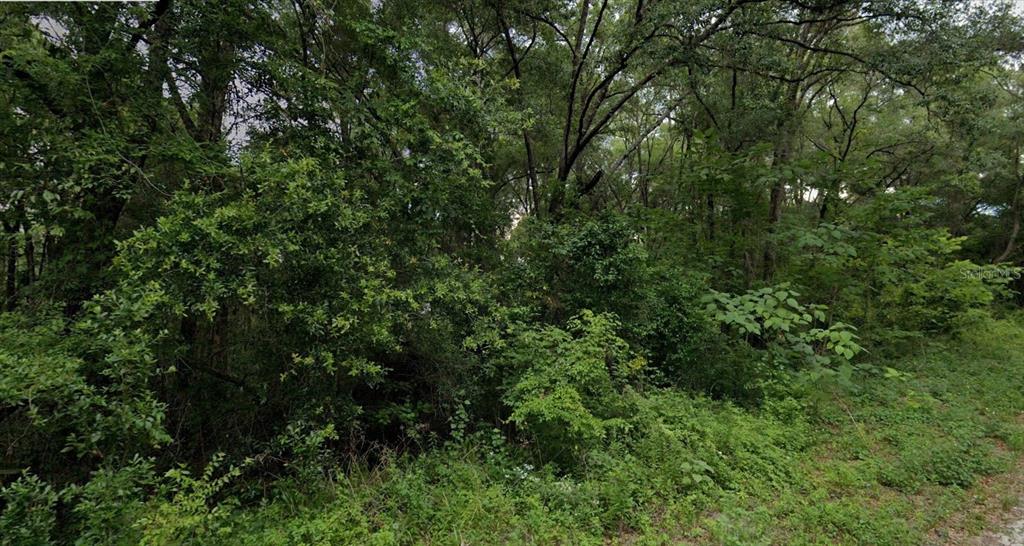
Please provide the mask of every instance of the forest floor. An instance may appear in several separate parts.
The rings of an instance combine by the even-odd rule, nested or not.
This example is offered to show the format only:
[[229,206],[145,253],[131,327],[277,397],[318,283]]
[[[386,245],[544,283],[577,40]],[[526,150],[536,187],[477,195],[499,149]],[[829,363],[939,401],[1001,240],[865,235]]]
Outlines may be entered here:
[[499,434],[469,436],[463,443],[438,446],[413,457],[399,457],[384,466],[335,476],[317,486],[305,477],[279,487],[271,499],[232,511],[218,520],[208,543],[243,544],[718,544],[726,545],[947,544],[961,546],[1024,545],[1024,319],[988,320],[953,340],[920,340],[914,348],[889,356],[877,353],[855,377],[855,388],[823,390],[815,400],[778,399],[752,409],[675,391],[644,392],[639,414],[657,416],[659,431],[686,439],[687,450],[708,466],[707,478],[693,483],[675,476],[677,468],[694,466],[652,441],[596,454],[582,471],[568,474],[531,465],[522,446],[508,445]]
[[926,342],[903,357],[879,357],[871,364],[890,371],[879,378],[863,380],[856,392],[837,395],[819,406],[820,414],[811,422],[826,426],[828,431],[798,456],[799,478],[769,495],[746,500],[746,492],[728,492],[717,500],[714,516],[698,525],[699,542],[724,544],[938,544],[982,546],[1003,545],[1024,546],[1024,329],[1019,318],[975,327],[956,339]]
[[945,544],[953,546],[1024,546],[1024,461],[1019,461],[1016,467],[1007,473],[985,478],[969,493],[967,503],[963,510],[954,514],[934,530],[929,537],[929,542],[935,544]]
[[1001,531],[989,531],[973,542],[977,546],[1019,546],[1024,545],[1024,509],[1019,506],[1012,511],[1012,522]]
[[[1024,460],[1012,472],[984,480],[973,497],[975,503],[956,518],[951,518],[951,522],[961,522],[966,519],[976,518],[985,522],[986,530],[979,535],[968,538],[956,535],[956,527],[946,528],[948,544],[971,546],[1024,546]],[[1005,508],[1016,502],[1009,510]]]

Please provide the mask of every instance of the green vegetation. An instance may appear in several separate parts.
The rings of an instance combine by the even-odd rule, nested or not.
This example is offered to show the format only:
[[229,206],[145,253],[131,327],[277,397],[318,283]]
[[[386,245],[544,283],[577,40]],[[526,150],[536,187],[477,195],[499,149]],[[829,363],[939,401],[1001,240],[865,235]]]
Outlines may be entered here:
[[982,524],[966,516],[985,481],[1016,470],[1024,459],[1024,332],[1021,229],[1024,180],[1024,25],[1011,3],[899,0],[474,0],[442,3],[416,0],[160,0],[153,3],[3,3],[0,15],[0,240],[3,285],[0,318],[0,544],[917,544],[944,541],[951,517],[972,533]]
[[[1024,451],[1024,325],[1018,320],[989,320],[971,327],[960,340],[922,345],[913,355],[879,368],[867,363],[853,393],[831,388],[811,398],[782,397],[753,410],[664,388],[624,396],[631,412],[614,424],[620,431],[601,446],[587,451],[569,473],[550,465],[535,467],[527,445],[509,443],[500,430],[480,431],[411,457],[386,451],[371,465],[364,459],[295,469],[295,477],[276,482],[270,495],[244,484],[247,464],[232,467],[217,459],[196,476],[172,470],[164,498],[127,506],[112,498],[81,513],[101,542],[126,543],[282,544],[513,543],[606,543],[837,544],[915,544],[927,541],[929,531],[969,503],[970,487],[982,477],[1009,470]],[[569,445],[576,430],[565,426],[562,438],[538,438],[538,446]],[[603,325],[593,317],[577,349],[584,350]],[[332,435],[321,433],[304,437],[312,455]],[[48,492],[32,480],[17,485],[44,499]],[[119,478],[108,475],[89,484],[101,491]],[[583,415],[568,413],[564,420],[590,423],[595,418],[583,410]],[[24,516],[31,525],[53,525]]]

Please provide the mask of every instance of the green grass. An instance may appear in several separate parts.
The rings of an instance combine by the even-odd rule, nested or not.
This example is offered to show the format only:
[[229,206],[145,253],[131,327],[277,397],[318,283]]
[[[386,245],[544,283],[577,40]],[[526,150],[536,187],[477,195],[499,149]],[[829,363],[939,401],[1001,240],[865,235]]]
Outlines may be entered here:
[[314,484],[294,482],[280,484],[262,505],[199,515],[152,506],[153,513],[163,509],[163,519],[135,530],[155,535],[176,527],[175,540],[227,544],[605,544],[920,544],[951,515],[970,506],[970,489],[983,477],[1008,471],[1024,452],[1024,329],[1018,319],[982,322],[953,340],[929,343],[905,359],[871,363],[874,371],[891,368],[900,373],[859,373],[855,392],[828,389],[811,399],[780,398],[755,411],[676,392],[659,391],[636,397],[636,416],[631,425],[605,449],[591,454],[570,474],[531,466],[524,447],[507,445],[497,434],[478,434],[469,441]]

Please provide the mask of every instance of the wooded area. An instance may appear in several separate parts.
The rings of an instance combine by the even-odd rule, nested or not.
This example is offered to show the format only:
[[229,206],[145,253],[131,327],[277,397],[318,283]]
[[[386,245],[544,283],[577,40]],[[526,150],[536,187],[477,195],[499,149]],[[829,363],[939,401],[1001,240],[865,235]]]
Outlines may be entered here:
[[[924,490],[948,514],[963,508],[956,492],[1011,467],[1024,453],[1024,321],[1020,314],[1024,165],[1024,27],[1019,6],[989,0],[229,0],[160,0],[147,3],[3,3],[0,8],[0,214],[4,263],[0,347],[0,544],[724,543],[920,543],[940,516],[875,515]],[[821,490],[857,482],[883,503],[820,514],[803,461],[828,440],[855,463]],[[778,512],[804,517],[770,532],[764,498],[794,503]]]

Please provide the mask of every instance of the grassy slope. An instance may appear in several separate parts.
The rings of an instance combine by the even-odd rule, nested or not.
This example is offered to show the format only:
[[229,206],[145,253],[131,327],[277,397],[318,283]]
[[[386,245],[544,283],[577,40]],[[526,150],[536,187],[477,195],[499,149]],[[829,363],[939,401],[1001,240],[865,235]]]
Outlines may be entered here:
[[[742,544],[773,543],[802,544],[856,543],[863,544],[914,544],[946,540],[946,518],[971,506],[979,478],[1013,470],[1024,449],[1024,330],[1019,323],[1000,322],[981,325],[954,341],[934,345],[903,361],[883,363],[909,375],[899,380],[879,378],[865,382],[860,395],[834,399],[823,406],[819,422],[824,429],[813,448],[796,456],[799,478],[782,489],[774,500],[764,496],[745,503],[733,494],[722,501],[725,516],[708,523],[714,542]],[[969,533],[979,531],[986,518],[968,516],[957,523]]]
[[533,469],[498,439],[476,436],[469,447],[450,448],[387,466],[384,470],[347,477],[327,487],[285,486],[269,504],[207,521],[202,543],[259,544],[429,543],[438,544],[555,543],[872,544],[912,544],[944,540],[950,527],[960,534],[978,531],[985,519],[969,511],[988,490],[978,488],[981,478],[1008,472],[1024,454],[1024,327],[1019,322],[1000,321],[983,324],[954,341],[931,344],[905,360],[875,363],[901,371],[900,377],[861,377],[858,393],[826,396],[813,406],[790,399],[774,403],[755,413],[724,404],[671,393],[654,393],[639,401],[638,419],[653,431],[628,447],[616,446],[588,461],[586,470],[571,477],[560,477],[546,469]]

